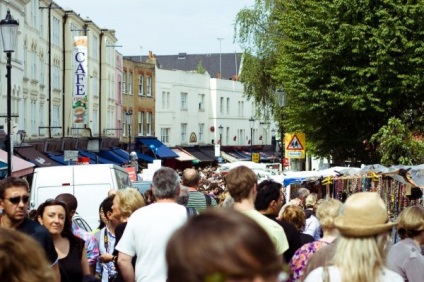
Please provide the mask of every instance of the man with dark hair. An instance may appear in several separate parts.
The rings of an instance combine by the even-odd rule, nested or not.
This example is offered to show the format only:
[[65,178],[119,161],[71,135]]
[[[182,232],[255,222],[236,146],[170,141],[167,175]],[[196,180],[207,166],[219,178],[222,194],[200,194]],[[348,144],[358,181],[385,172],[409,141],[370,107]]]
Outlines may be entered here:
[[249,168],[245,166],[240,166],[230,170],[226,177],[226,182],[229,193],[234,199],[234,209],[239,211],[250,217],[258,223],[269,235],[275,246],[277,254],[282,255],[289,247],[287,239],[283,229],[279,224],[263,215],[255,209],[255,200],[257,196],[257,178],[255,173]]
[[58,263],[58,255],[55,249],[52,237],[47,229],[36,222],[31,220],[26,217],[28,206],[29,197],[28,193],[29,189],[29,185],[27,181],[16,177],[8,177],[0,181],[0,207],[3,211],[0,220],[0,227],[17,230],[30,236],[40,243],[41,247],[45,250],[46,255],[55,273],[56,279],[57,282],[61,281]]
[[181,183],[184,186],[188,187],[190,192],[189,196],[189,200],[186,207],[195,208],[199,212],[206,210],[210,206],[216,207],[217,205],[216,201],[214,198],[199,191],[198,190],[198,186],[200,182],[200,176],[198,171],[194,169],[189,168],[184,170],[182,174],[182,178]]
[[[152,191],[157,201],[136,211],[130,216],[123,235],[116,248],[119,252],[118,259],[118,265],[121,273],[125,281],[167,281],[167,267],[165,257],[166,244],[173,232],[184,224],[187,220],[187,212],[185,207],[176,203],[180,188],[179,177],[173,169],[168,167],[162,167],[154,173],[152,183]],[[135,270],[134,269],[131,261],[133,256],[137,256]]]
[[[84,240],[85,241],[85,245],[87,252],[87,258],[89,266],[90,273],[94,276],[97,261],[99,256],[99,246],[97,241],[95,237],[90,233],[76,225],[73,221],[72,224],[72,230],[74,235]],[[64,194],[59,194],[56,198],[56,200],[62,201],[66,203],[68,207],[70,214],[70,218],[73,218],[77,213],[76,211],[78,206],[78,202],[75,196],[71,194],[67,193],[62,193]]]
[[288,240],[289,248],[288,250],[284,252],[284,258],[287,263],[290,261],[295,251],[301,247],[300,234],[295,227],[291,224],[277,219],[278,214],[280,210],[284,203],[284,196],[281,189],[282,185],[273,181],[265,180],[260,183],[257,187],[257,196],[255,202],[255,208],[262,214],[266,216],[266,217],[275,221],[283,228]]

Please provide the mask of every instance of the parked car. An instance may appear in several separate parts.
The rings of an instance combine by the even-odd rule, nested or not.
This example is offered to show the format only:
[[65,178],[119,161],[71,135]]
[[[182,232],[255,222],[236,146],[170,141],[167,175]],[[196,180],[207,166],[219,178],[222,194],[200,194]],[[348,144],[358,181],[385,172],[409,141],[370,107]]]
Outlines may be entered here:
[[137,181],[139,182],[134,182],[131,184],[132,188],[137,188],[140,193],[143,194],[148,190],[150,189],[152,182],[150,181]]
[[73,223],[79,227],[87,231],[87,232],[91,232],[92,230],[92,228],[90,226],[80,215],[76,214],[75,214],[72,219]]

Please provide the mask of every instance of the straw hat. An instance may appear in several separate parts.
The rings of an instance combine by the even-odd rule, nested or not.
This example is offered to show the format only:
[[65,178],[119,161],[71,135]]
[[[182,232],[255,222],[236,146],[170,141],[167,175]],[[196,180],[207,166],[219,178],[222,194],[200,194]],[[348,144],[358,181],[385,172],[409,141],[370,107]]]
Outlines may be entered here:
[[388,221],[388,215],[385,203],[381,198],[377,192],[359,192],[348,197],[344,205],[343,214],[339,216],[335,219],[335,225],[341,234],[347,237],[367,237],[387,232],[396,224]]

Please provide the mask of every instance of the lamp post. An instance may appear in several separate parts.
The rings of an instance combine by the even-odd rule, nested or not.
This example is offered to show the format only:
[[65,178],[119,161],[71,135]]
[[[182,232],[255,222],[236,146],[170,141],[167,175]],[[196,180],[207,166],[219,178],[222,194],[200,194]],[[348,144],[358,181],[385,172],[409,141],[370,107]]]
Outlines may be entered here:
[[251,132],[250,133],[250,149],[251,157],[251,161],[253,161],[253,131],[254,121],[255,121],[252,116],[249,120]]
[[[130,155],[131,151],[131,128],[132,118],[133,112],[131,110],[127,110],[129,111],[126,111],[126,121],[128,125],[128,152]],[[131,156],[130,159],[129,161],[131,161]]]
[[217,128],[219,129],[219,133],[220,137],[219,140],[220,142],[219,143],[222,147],[222,140],[223,126],[221,125]]
[[219,77],[217,78],[221,79],[222,78],[221,61],[221,43],[224,38],[217,38],[218,41],[219,39],[220,48],[219,63]]
[[[281,132],[281,151],[280,149],[282,165],[282,170],[284,170],[285,149],[284,138],[284,128],[281,120],[280,126]],[[282,89],[277,89],[276,92],[278,103],[281,108],[285,108],[284,107],[286,104],[286,94],[284,90]],[[284,113],[282,113],[282,120],[285,120],[284,119]]]
[[8,152],[7,163],[8,167],[7,171],[7,175],[10,176],[12,175],[12,159],[13,151],[11,135],[12,133],[11,116],[11,67],[12,69],[11,60],[11,53],[14,52],[15,46],[17,39],[17,32],[19,24],[11,15],[9,8],[7,11],[6,18],[0,21],[0,27],[1,35],[3,46],[3,50],[7,55],[7,63],[6,65],[7,71],[7,132],[6,143],[7,141],[7,154]]

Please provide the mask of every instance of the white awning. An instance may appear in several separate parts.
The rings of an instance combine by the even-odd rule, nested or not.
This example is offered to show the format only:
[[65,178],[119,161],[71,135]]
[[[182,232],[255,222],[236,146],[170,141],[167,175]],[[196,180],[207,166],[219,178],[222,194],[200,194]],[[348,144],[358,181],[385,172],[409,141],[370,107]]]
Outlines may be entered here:
[[171,150],[179,156],[179,157],[176,158],[176,160],[181,161],[188,161],[197,160],[197,158],[196,158],[190,154],[186,152],[175,148]]

